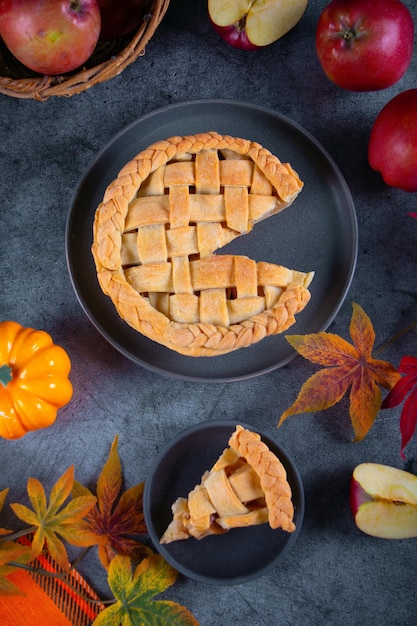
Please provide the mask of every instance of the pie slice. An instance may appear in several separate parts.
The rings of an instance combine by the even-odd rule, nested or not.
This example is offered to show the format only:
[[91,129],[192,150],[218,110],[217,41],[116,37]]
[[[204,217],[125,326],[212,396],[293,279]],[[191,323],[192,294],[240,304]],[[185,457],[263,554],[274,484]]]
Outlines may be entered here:
[[201,539],[209,535],[225,533],[233,528],[252,526],[269,522],[270,527],[274,529],[280,528],[290,533],[295,530],[291,487],[288,482],[285,468],[277,457],[261,439],[260,435],[238,425],[229,440],[229,447],[225,449],[211,469],[205,472],[199,484],[189,493],[187,498],[180,497],[172,505],[173,518],[160,540],[162,545],[191,537]]
[[175,137],[153,144],[130,161],[108,187],[95,215],[92,251],[101,288],[111,299],[119,315],[137,331],[179,353],[191,356],[216,356],[254,343],[269,335],[282,332],[295,322],[295,315],[305,307],[310,298],[309,286],[314,273],[297,271],[263,261],[258,263],[244,256],[213,254],[234,239],[249,232],[254,224],[279,212],[292,203],[303,187],[297,173],[260,145],[250,141],[209,132],[185,137]]

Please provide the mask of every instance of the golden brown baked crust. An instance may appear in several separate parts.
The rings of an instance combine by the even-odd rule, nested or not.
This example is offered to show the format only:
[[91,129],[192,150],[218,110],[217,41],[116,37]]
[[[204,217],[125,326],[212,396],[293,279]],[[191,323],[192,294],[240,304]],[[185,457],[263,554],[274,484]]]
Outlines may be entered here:
[[215,251],[237,237],[250,231],[255,223],[282,210],[294,201],[303,185],[295,171],[257,143],[209,132],[185,137],[174,137],[153,144],[130,161],[108,187],[95,215],[92,251],[101,288],[112,300],[120,316],[137,331],[181,354],[192,356],[214,356],[250,345],[269,335],[283,332],[295,322],[295,315],[305,307],[310,298],[308,287],[314,275],[265,262],[256,262],[246,257],[233,255],[214,255]]
[[173,518],[160,540],[164,544],[193,537],[200,539],[212,534],[221,534],[233,528],[245,527],[269,522],[270,528],[279,529],[292,533],[295,529],[291,487],[288,482],[285,468],[277,457],[261,439],[258,433],[253,432],[238,425],[229,440],[229,447],[225,449],[211,469],[204,473],[199,484],[189,493],[187,498],[180,497],[172,505]]

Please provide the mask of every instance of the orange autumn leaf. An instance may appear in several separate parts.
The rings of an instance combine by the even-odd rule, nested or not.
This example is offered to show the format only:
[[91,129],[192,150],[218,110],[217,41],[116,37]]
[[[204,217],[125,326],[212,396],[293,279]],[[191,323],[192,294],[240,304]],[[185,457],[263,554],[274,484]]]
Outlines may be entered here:
[[[15,570],[18,563],[25,563],[29,561],[31,557],[31,549],[13,541],[9,541],[7,537],[0,539],[0,595],[14,595],[23,593],[16,585],[9,580],[8,575]],[[5,500],[10,488],[5,488],[0,493],[0,513],[4,505]],[[11,534],[12,531],[0,527],[0,534]]]
[[34,535],[31,547],[33,559],[40,554],[46,545],[50,554],[63,569],[69,569],[70,565],[65,547],[59,536],[66,541],[76,544],[74,540],[82,534],[81,525],[82,519],[95,504],[96,498],[91,495],[83,495],[66,502],[70,495],[74,480],[74,466],[70,466],[52,487],[48,503],[44,488],[38,479],[28,478],[27,489],[33,510],[19,503],[11,504],[14,513],[34,530]]
[[320,411],[331,407],[341,400],[350,387],[350,416],[355,435],[355,441],[361,441],[370,430],[381,407],[382,399],[381,387],[391,390],[400,377],[399,372],[389,363],[372,357],[375,335],[370,319],[359,305],[353,302],[353,312],[349,329],[353,345],[338,335],[326,332],[304,335],[292,335],[285,337],[297,352],[312,362],[326,367],[311,376],[303,385],[295,402],[281,415],[278,426],[281,426],[285,419],[291,415]]
[[[0,511],[1,513],[5,501],[9,491],[9,488],[6,488],[1,491],[0,492]],[[0,527],[0,535],[9,534],[13,531],[11,531]]]
[[24,592],[11,581],[8,577],[19,565],[29,562],[31,555],[31,549],[16,542],[3,540],[5,541],[0,542],[0,595],[22,595]]
[[[109,455],[97,482],[97,504],[88,514],[83,522],[84,540],[77,544],[87,546],[97,545],[99,557],[103,566],[107,569],[113,558],[118,554],[130,557],[138,561],[151,552],[145,545],[136,540],[135,536],[146,533],[143,511],[143,498],[144,482],[140,483],[121,493],[123,481],[122,468],[118,452],[118,437],[116,436],[112,444]],[[93,495],[87,488],[76,482],[73,489],[73,495]]]

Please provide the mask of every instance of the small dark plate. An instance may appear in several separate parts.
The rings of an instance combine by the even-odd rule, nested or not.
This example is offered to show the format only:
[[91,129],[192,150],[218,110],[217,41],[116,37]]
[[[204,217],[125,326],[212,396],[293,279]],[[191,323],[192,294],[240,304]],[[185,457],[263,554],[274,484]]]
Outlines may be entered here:
[[212,466],[225,448],[238,422],[225,421],[203,423],[186,430],[171,441],[156,458],[145,484],[144,501],[144,514],[149,534],[157,550],[177,571],[194,580],[219,585],[228,585],[242,583],[262,575],[274,567],[289,551],[297,539],[301,529],[304,513],[304,492],[299,472],[289,456],[280,445],[258,429],[241,422],[239,424],[260,434],[262,439],[283,463],[292,490],[295,512],[294,521],[297,529],[291,534],[279,529],[274,530],[267,524],[232,530],[222,535],[209,536],[199,541],[193,538],[161,545],[159,540],[172,518],[171,506],[178,497],[185,497],[200,481],[202,474]]
[[291,333],[304,334],[326,330],[337,314],[350,286],[356,263],[358,241],[356,216],[351,195],[343,177],[333,160],[317,141],[299,125],[275,111],[244,103],[224,100],[201,100],[170,105],[144,116],[123,130],[100,152],[80,182],[73,199],[67,220],[66,249],[69,272],[75,292],[84,311],[100,333],[119,351],[134,362],[159,373],[182,379],[203,382],[220,382],[244,380],[270,372],[285,365],[297,355],[282,334],[266,338],[251,347],[215,357],[195,358],[182,355],[141,335],[120,318],[111,300],[100,289],[91,252],[93,222],[96,209],[107,186],[127,162],[153,142],[175,135],[214,131],[259,142],[284,161],[289,161],[306,184],[293,205],[278,215],[256,225],[253,231],[222,248],[218,254],[242,254],[256,260],[285,265],[292,269],[316,273],[310,288],[312,297],[306,309],[299,314]]

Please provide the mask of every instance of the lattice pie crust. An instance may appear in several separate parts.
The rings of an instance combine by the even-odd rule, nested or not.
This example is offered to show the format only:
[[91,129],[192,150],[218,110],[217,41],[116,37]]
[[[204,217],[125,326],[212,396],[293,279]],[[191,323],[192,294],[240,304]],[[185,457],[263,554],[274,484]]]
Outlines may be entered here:
[[192,537],[201,539],[209,535],[224,533],[233,528],[252,526],[268,522],[272,529],[280,528],[290,533],[295,530],[292,494],[285,469],[281,462],[261,439],[260,435],[238,425],[229,440],[229,447],[225,449],[210,471],[205,472],[200,483],[188,494],[188,498],[179,497],[172,506],[173,519],[160,540],[163,544]]
[[213,254],[220,248],[237,237],[250,231],[255,223],[277,213],[292,203],[304,185],[289,164],[283,164],[265,148],[251,141],[209,132],[185,137],[174,137],[153,144],[130,161],[108,187],[95,215],[92,251],[101,288],[112,300],[120,316],[138,332],[182,354],[192,356],[213,356],[251,345],[268,335],[283,332],[295,322],[295,315],[305,307],[310,298],[308,288],[314,273],[304,273],[262,261],[256,262],[244,256]]

